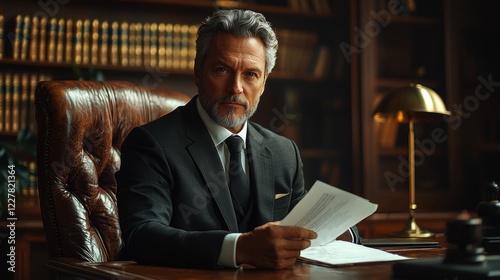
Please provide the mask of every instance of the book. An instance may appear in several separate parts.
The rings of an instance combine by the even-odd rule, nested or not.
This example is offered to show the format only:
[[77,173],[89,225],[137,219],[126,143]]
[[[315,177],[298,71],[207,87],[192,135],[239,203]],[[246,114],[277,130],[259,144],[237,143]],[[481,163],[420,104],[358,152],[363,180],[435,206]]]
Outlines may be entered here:
[[99,64],[99,38],[100,40],[99,34],[99,30],[100,26],[99,21],[100,20],[94,19],[92,21],[91,33],[91,37],[90,58],[90,64],[95,65]]
[[59,63],[64,61],[65,43],[65,33],[66,23],[64,19],[59,19],[57,22],[57,37],[56,44],[55,57],[55,61]]
[[12,112],[12,82],[11,72],[6,72],[4,78],[4,98],[3,102],[4,106],[4,114],[3,123],[4,127],[3,131],[7,132],[11,132]]
[[166,62],[166,24],[161,22],[158,26],[158,53],[157,64],[159,68],[165,68]]
[[46,54],[47,42],[46,44],[47,38],[47,29],[48,19],[45,17],[41,17],[39,21],[39,34],[38,55],[38,60],[41,61],[45,61],[46,59]]
[[172,54],[171,59],[172,57],[172,63],[171,67],[175,69],[181,68],[180,67],[180,62],[181,42],[181,25],[179,24],[175,24],[173,25],[172,50]]
[[190,69],[194,69],[195,60],[196,52],[196,43],[198,27],[197,25],[191,25],[189,28],[189,34],[188,53],[188,68]]
[[39,38],[38,39],[39,33],[39,19],[37,16],[33,16],[32,18],[29,32],[30,32],[29,42],[29,46],[28,55],[29,59],[33,61],[37,61],[38,60],[38,56]]
[[55,18],[51,18],[49,23],[48,34],[48,38],[47,57],[47,61],[52,62],[56,61],[56,53],[57,35],[58,23],[57,25],[58,20]]
[[153,67],[157,66],[158,60],[158,24],[154,23],[151,23],[150,28],[150,46],[149,51],[150,61],[149,65]]
[[4,47],[4,16],[2,15],[0,15],[0,59],[3,59]]
[[182,69],[188,69],[188,62],[189,42],[189,25],[182,24],[180,28],[180,47],[179,45],[180,51],[180,57],[179,68]]
[[142,58],[143,52],[143,27],[142,23],[136,23],[135,26],[135,42],[134,47],[135,45],[135,52],[134,50],[135,56],[135,65],[138,66],[142,66],[143,64],[143,56]]
[[4,103],[5,105],[4,98],[4,91],[5,93],[4,86],[5,82],[4,81],[4,76],[2,72],[0,70],[0,132],[4,132],[4,122],[5,118],[4,113]]
[[111,24],[110,48],[110,63],[113,65],[118,65],[119,61],[119,30],[120,26],[118,22],[114,20]]
[[136,62],[135,56],[136,58],[135,50],[135,46],[136,42],[135,35],[136,31],[135,27],[135,23],[131,23],[130,25],[129,23],[128,42],[128,61],[130,66],[135,66]]
[[13,33],[9,34],[9,38],[12,44],[12,58],[16,60],[20,58],[21,44],[22,33],[23,19],[22,15],[17,15],[15,18],[14,29]]
[[29,76],[26,72],[21,75],[21,86],[20,90],[21,94],[20,107],[19,129],[21,130],[27,128],[28,126],[28,120],[30,107],[29,92]]
[[99,64],[105,65],[108,64],[108,56],[109,32],[109,25],[107,21],[102,21],[100,26],[99,37],[99,55],[98,53],[99,60]]
[[145,65],[145,66],[150,64],[150,56],[151,36],[151,24],[149,23],[144,23],[143,26],[143,38],[141,55],[143,56],[143,65]]
[[28,89],[29,99],[28,104],[29,102],[28,115],[28,124],[27,126],[30,131],[35,132],[36,130],[36,126],[35,105],[35,93],[36,87],[39,81],[44,80],[48,80],[43,75],[31,74],[29,78]]
[[19,73],[13,73],[12,76],[12,82],[11,103],[12,101],[11,108],[11,132],[13,132],[17,133],[19,131],[19,127],[20,113],[19,115],[20,107],[20,77]]
[[73,21],[72,19],[68,19],[66,20],[66,24],[65,31],[66,29],[65,36],[65,40],[64,47],[65,45],[64,61],[68,63],[72,63],[73,55]]
[[82,64],[89,64],[90,62],[90,58],[91,52],[90,54],[91,42],[91,23],[90,19],[86,19],[83,21],[82,42]]
[[73,51],[73,56],[72,61],[76,64],[81,64],[82,62],[82,52],[83,32],[83,20],[79,19],[75,20],[74,39],[72,42],[74,50]]
[[30,26],[31,20],[30,16],[24,16],[23,19],[21,34],[21,44],[19,54],[19,59],[24,60],[28,59],[28,47],[30,35]]
[[122,66],[128,66],[129,64],[129,59],[128,61],[129,53],[129,43],[128,32],[129,27],[127,22],[122,22],[120,26],[120,40],[119,44],[120,50],[120,62]]
[[165,44],[165,68],[171,68],[173,64],[173,24],[166,24],[165,31],[166,35]]

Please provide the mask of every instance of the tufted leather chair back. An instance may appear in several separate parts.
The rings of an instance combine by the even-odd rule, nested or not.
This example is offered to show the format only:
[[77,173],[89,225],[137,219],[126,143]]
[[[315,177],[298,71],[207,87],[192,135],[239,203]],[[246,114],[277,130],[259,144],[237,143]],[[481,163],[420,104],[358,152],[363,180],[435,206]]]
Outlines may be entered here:
[[182,94],[170,91],[152,90],[126,82],[116,81],[105,82],[89,81],[48,81],[39,83],[36,90],[37,152],[39,193],[42,217],[51,258],[72,258],[85,261],[98,262],[115,260],[122,244],[116,201],[117,186],[114,175],[120,166],[120,150],[122,142],[132,128],[156,119],[188,101],[188,97]]

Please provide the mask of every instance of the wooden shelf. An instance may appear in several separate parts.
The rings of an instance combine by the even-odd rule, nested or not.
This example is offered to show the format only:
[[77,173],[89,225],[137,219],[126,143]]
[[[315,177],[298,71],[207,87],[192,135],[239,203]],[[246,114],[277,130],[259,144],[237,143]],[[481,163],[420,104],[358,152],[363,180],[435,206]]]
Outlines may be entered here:
[[[50,68],[54,70],[68,69],[72,70],[73,67],[84,70],[92,69],[112,72],[139,73],[147,73],[151,70],[162,73],[167,73],[170,75],[179,75],[188,76],[193,75],[193,70],[188,69],[157,68],[150,66],[131,66],[92,64],[75,64],[73,65],[65,63],[49,62],[45,62],[26,60],[20,60],[8,58],[0,59],[0,65],[19,67],[22,69],[26,69],[25,65],[38,70]],[[277,71],[273,71],[269,78],[272,80],[286,80],[306,82],[325,82],[329,80],[325,77],[319,77],[311,74],[303,73],[290,73]]]
[[[142,0],[141,3],[147,5],[159,5],[164,6],[168,5],[172,6],[187,7],[207,9],[221,8],[228,9],[233,8],[254,10],[255,11],[268,14],[273,14],[285,16],[298,17],[322,18],[324,19],[332,16],[331,13],[326,14],[322,14],[314,12],[310,12],[296,11],[287,6],[279,6],[259,4],[241,2],[237,1],[220,0],[216,1],[207,0],[203,1],[170,0]],[[137,4],[137,0],[109,0],[109,2],[120,3]]]

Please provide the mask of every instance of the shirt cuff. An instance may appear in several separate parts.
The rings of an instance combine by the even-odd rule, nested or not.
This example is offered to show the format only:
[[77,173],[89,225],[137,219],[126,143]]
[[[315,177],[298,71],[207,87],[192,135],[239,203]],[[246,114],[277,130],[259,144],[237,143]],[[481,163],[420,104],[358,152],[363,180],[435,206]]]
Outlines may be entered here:
[[230,233],[225,236],[223,241],[221,250],[217,264],[221,266],[228,267],[238,268],[239,267],[236,263],[236,249],[237,241],[241,233]]

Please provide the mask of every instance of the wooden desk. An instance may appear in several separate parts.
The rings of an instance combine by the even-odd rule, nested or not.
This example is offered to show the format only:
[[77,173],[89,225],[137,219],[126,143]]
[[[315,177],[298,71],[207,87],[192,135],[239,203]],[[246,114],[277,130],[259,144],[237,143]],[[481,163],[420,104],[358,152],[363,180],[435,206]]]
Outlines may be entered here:
[[[344,267],[338,267],[334,268],[315,265],[299,262],[291,268],[280,270],[265,270],[248,267],[237,269],[227,269],[211,270],[187,269],[139,265],[132,262],[116,262],[98,263],[76,262],[69,260],[62,260],[58,261],[50,261],[48,266],[55,271],[88,279],[206,279],[253,279],[267,279],[271,280],[280,279],[345,279],[353,280],[358,279],[391,279],[392,269],[392,262],[381,263],[377,264],[367,264]],[[444,256],[445,248],[435,248],[433,249],[413,249],[387,250],[401,255],[416,258]]]

